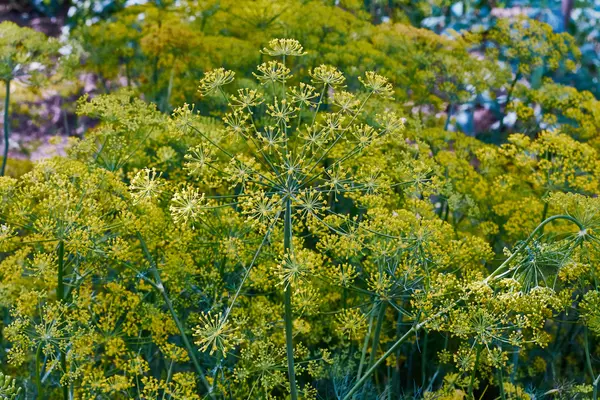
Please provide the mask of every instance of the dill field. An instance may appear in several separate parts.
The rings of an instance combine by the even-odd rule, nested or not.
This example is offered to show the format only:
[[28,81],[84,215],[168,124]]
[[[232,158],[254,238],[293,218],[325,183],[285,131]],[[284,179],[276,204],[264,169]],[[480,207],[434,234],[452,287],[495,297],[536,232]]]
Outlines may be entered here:
[[112,399],[167,400],[511,400],[598,399],[600,371],[600,6],[592,1],[514,2],[430,0],[33,0],[0,4],[0,95],[2,122],[0,153],[0,400],[89,400]]

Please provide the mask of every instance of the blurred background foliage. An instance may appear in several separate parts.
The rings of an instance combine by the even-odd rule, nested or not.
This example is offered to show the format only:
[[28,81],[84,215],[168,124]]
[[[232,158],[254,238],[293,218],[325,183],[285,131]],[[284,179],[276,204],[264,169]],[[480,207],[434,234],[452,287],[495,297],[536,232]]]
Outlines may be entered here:
[[[78,42],[83,55],[82,69],[91,73],[94,91],[105,93],[121,87],[134,87],[162,111],[168,112],[183,102],[192,103],[195,98],[195,83],[206,69],[221,66],[249,76],[251,68],[263,58],[252,51],[274,37],[295,37],[313,51],[296,69],[312,68],[315,62],[335,64],[352,78],[351,85],[357,86],[356,77],[366,70],[376,70],[395,83],[398,97],[409,112],[418,112],[439,117],[446,129],[459,130],[488,142],[501,143],[508,134],[526,124],[529,130],[548,126],[541,119],[535,93],[551,90],[561,92],[561,97],[572,97],[566,86],[598,96],[599,28],[600,6],[592,1],[489,2],[485,1],[368,1],[346,0],[216,1],[156,0],[103,1],[41,0],[28,2],[11,0],[1,18],[36,27],[54,36],[68,37]],[[526,32],[508,32],[517,25],[502,27],[497,21],[526,17],[546,24]],[[558,111],[557,123],[581,123]],[[545,36],[547,49],[533,50]],[[579,111],[584,114],[593,113],[591,105]],[[531,108],[532,118],[523,118]],[[512,74],[503,65],[512,66]]]

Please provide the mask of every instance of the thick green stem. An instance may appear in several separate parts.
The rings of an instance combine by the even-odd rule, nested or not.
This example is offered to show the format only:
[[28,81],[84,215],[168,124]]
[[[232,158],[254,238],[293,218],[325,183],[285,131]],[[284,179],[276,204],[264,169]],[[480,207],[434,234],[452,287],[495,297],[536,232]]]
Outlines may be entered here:
[[426,331],[424,332],[423,341],[423,346],[421,356],[421,367],[422,385],[425,385],[427,376],[427,354],[428,336],[428,332]]
[[594,373],[592,365],[590,353],[589,338],[588,329],[587,327],[588,326],[584,327],[584,347],[586,359],[586,365],[592,381],[595,381],[596,376]]
[[10,80],[6,80],[5,83],[6,88],[5,99],[4,118],[3,122],[4,128],[4,146],[2,164],[0,170],[0,176],[4,176],[7,163],[9,146],[9,136],[10,132],[9,121],[9,116],[10,94]]
[[144,240],[140,233],[138,231],[137,235],[145,257],[151,266],[151,269],[155,282],[154,286],[161,295],[180,333],[184,345],[200,379],[203,385],[206,389],[210,398],[214,400],[215,398],[211,386],[207,380],[205,373],[200,364],[195,354],[194,349],[188,339],[185,328],[178,316],[162,282],[158,269],[153,257],[150,253]]
[[368,343],[371,336],[372,326],[373,328],[374,314],[375,316],[374,309],[374,305],[372,310],[371,310],[368,327],[367,334],[366,334],[362,349],[360,362],[357,375],[357,379],[361,379],[362,370],[365,364],[366,358],[366,354],[368,346]]
[[39,400],[44,398],[42,382],[42,370],[41,372],[42,366],[41,367],[42,360],[43,348],[42,343],[39,343],[37,349],[36,353],[35,366],[35,380],[37,388],[38,396]]
[[444,130],[446,130],[447,131],[449,127],[450,121],[452,114],[452,107],[453,107],[452,103],[449,103],[448,107],[447,116],[445,123]]
[[516,380],[519,365],[520,347],[518,346],[514,346],[513,359],[512,366],[512,370],[510,380],[511,378],[511,383],[514,384]]
[[498,370],[498,381],[499,389],[501,400],[506,400],[504,389],[503,375],[502,366],[500,366]]
[[572,217],[568,215],[555,215],[548,218],[541,222],[529,236],[521,245],[518,249],[513,252],[509,258],[508,258],[495,270],[483,281],[486,283],[500,274],[520,252],[526,248],[527,246],[540,231],[542,231],[545,225],[555,220],[562,219],[570,221],[577,225],[580,231],[584,231],[584,228],[579,221]]
[[471,377],[468,390],[469,398],[473,398],[473,389],[476,375],[479,365],[480,357],[482,349],[482,346],[477,346],[475,365],[474,366]]
[[[385,314],[387,303],[382,302],[379,307],[379,312],[377,316],[377,319],[371,347],[371,351],[368,366],[373,365],[377,353],[377,349],[379,345],[380,336],[383,323],[385,318]],[[363,387],[362,397],[364,398],[365,394],[366,386]]]
[[[292,301],[292,291],[291,282],[288,282],[284,292],[285,312],[285,327],[286,347],[288,363],[288,373],[290,389],[290,395],[292,400],[298,400],[298,393],[296,384],[294,358],[293,337],[293,324]],[[288,196],[285,203],[284,228],[284,254],[289,257],[292,253],[292,217],[291,200]]]
[[372,344],[372,347],[368,366],[370,366],[374,363],[379,343],[382,326],[385,318],[385,314],[387,303],[383,302],[380,305],[379,312],[376,323]]
[[544,205],[542,216],[542,221],[546,219],[547,218],[547,214],[549,206],[549,202],[547,200]]

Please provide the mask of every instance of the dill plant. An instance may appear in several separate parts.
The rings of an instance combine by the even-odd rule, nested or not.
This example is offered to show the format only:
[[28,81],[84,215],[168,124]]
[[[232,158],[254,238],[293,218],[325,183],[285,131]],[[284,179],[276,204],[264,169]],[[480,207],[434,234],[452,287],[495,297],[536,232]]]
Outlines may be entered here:
[[[258,256],[264,243],[272,240],[274,229],[281,229],[282,246],[278,269],[279,283],[284,293],[284,321],[289,392],[292,399],[298,398],[294,358],[292,297],[296,283],[310,272],[310,266],[300,257],[301,251],[294,246],[294,232],[309,221],[316,221],[335,231],[325,220],[329,195],[342,196],[354,192],[378,193],[381,184],[375,175],[366,181],[354,180],[344,171],[345,161],[360,153],[385,135],[397,135],[403,128],[403,119],[389,112],[377,116],[375,125],[365,124],[364,105],[372,97],[391,98],[392,88],[386,78],[369,71],[360,79],[366,91],[358,96],[343,90],[346,78],[334,67],[322,65],[310,71],[310,83],[302,82],[291,86],[292,74],[285,61],[305,54],[302,46],[293,39],[274,39],[262,52],[281,61],[268,61],[258,66],[255,76],[263,89],[239,89],[237,94],[228,96],[223,87],[234,80],[232,71],[219,69],[208,72],[200,83],[199,91],[204,96],[214,94],[223,96],[232,110],[223,118],[229,137],[243,140],[249,149],[242,153],[231,153],[209,137],[197,131],[206,140],[189,155],[187,166],[195,172],[214,175],[235,191],[232,195],[209,196],[192,188],[185,188],[175,194],[170,207],[174,220],[185,225],[202,224],[206,213],[218,207],[229,206],[240,210],[252,224],[264,232],[264,239],[254,258]],[[229,306],[218,316],[206,317],[196,331],[200,346],[224,352],[228,346],[227,324],[230,312],[252,268],[250,264]],[[216,154],[227,162],[221,165],[210,161],[210,154]]]

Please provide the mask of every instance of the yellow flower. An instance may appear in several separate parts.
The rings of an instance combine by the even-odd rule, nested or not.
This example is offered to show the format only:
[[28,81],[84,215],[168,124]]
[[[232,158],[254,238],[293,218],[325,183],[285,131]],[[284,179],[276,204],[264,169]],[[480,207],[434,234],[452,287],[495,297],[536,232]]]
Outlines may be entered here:
[[186,224],[194,222],[205,213],[204,207],[206,206],[205,197],[204,193],[201,193],[196,189],[186,187],[174,194],[169,209],[174,221],[179,224]]
[[293,39],[274,39],[269,42],[269,48],[263,48],[262,53],[267,54],[271,56],[301,56],[306,54],[303,50],[302,46],[297,40]]
[[230,83],[234,80],[235,72],[222,68],[217,69],[206,72],[204,76],[201,80],[198,88],[198,92],[203,96],[207,96],[221,90],[222,87]]
[[201,351],[208,351],[211,355],[218,351],[224,356],[236,345],[238,338],[235,329],[231,328],[228,322],[222,314],[213,314],[210,312],[201,314],[199,323],[194,329],[194,336],[197,338],[195,343],[200,347]]
[[154,168],[150,169],[146,168],[144,170],[138,171],[132,180],[129,187],[132,192],[133,202],[136,204],[149,201],[159,196],[162,192],[163,183],[159,180],[162,174]]

